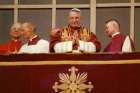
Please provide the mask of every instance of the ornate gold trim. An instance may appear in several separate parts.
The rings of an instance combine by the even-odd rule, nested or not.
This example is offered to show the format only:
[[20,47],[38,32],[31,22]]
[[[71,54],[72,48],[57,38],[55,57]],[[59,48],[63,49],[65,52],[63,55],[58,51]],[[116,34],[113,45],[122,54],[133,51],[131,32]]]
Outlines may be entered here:
[[88,65],[91,64],[89,65],[95,64],[99,64],[97,65],[104,64],[140,64],[140,60],[118,60],[104,61],[71,61],[65,60],[67,61],[63,60],[65,61],[22,61],[18,62],[20,61],[12,62],[0,62],[0,66],[15,66],[30,65],[61,65],[65,64],[80,65]]

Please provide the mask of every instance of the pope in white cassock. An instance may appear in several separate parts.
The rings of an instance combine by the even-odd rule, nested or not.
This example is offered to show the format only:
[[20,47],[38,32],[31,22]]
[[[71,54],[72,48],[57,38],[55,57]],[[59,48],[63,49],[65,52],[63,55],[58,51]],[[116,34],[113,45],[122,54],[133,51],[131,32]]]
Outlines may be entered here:
[[40,38],[36,33],[35,25],[34,27],[33,24],[26,22],[27,23],[23,23],[22,26],[22,33],[24,37],[25,38],[29,41],[28,42],[22,46],[20,50],[19,49],[19,53],[49,53],[49,42],[45,40]]

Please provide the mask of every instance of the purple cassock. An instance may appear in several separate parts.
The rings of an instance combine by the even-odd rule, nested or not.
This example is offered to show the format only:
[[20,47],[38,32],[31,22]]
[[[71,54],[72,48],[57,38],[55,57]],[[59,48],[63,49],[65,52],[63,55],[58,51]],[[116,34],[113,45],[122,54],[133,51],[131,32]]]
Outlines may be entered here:
[[[122,49],[126,36],[120,33],[121,34],[118,34],[113,37],[112,37],[111,41],[104,50],[104,52],[122,52]],[[134,51],[134,45],[131,39],[130,38],[132,50]]]

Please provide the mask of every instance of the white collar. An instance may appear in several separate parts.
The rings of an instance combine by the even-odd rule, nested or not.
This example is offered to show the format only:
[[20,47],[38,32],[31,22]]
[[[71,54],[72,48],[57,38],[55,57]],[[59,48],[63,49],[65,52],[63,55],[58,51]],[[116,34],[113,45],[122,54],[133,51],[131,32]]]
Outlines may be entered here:
[[17,42],[19,40],[14,40],[14,42]]
[[112,37],[116,36],[117,35],[121,33],[119,32],[117,32],[113,34]]
[[31,41],[38,36],[36,35],[32,37],[29,41]]
[[17,39],[12,39],[12,41],[17,42],[19,40]]

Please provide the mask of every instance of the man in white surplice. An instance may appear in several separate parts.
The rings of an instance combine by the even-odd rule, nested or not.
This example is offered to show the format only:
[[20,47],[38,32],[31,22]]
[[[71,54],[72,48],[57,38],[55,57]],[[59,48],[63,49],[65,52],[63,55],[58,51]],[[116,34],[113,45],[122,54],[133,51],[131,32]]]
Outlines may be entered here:
[[25,38],[29,41],[28,42],[22,46],[20,50],[19,49],[19,53],[48,53],[49,51],[49,42],[45,40],[40,38],[36,33],[36,29],[34,25],[30,23],[26,22],[27,23],[23,23],[22,26],[22,33],[24,37]]
[[90,53],[99,52],[101,48],[101,45],[94,33],[93,33],[85,27],[81,25],[80,20],[81,22],[81,10],[80,10],[76,8],[75,8],[71,10],[70,10],[68,18],[68,22],[69,24],[61,29],[56,29],[52,30],[51,37],[50,50],[51,52],[60,53],[77,52],[80,53],[78,52],[83,52]]

